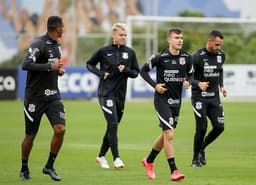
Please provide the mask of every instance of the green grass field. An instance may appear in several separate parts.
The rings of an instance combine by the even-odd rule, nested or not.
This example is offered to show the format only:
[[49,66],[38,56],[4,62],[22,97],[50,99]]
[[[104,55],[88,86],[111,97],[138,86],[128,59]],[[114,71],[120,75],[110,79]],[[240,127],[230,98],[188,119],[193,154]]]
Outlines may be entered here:
[[[122,170],[108,169],[101,169],[95,162],[95,158],[97,154],[105,128],[105,122],[97,101],[77,100],[63,100],[66,108],[67,128],[64,144],[55,164],[56,169],[63,180],[58,184],[69,185],[147,185],[145,184],[164,185],[174,183],[169,180],[169,171],[167,163],[163,153],[160,154],[156,160],[155,169],[157,179],[153,181],[148,180],[145,174],[145,170],[141,165],[141,161],[148,153],[151,149],[152,143],[160,131],[151,100],[130,101],[126,103],[126,108],[122,123],[119,128],[119,145],[121,157],[126,165]],[[206,154],[208,165],[202,168],[191,168],[192,147],[194,130],[194,119],[190,102],[183,101],[179,123],[175,137],[175,145],[176,161],[179,168],[186,176],[185,180],[178,183],[186,185],[252,185],[256,183],[256,141],[255,137],[256,125],[255,119],[256,113],[256,102],[224,102],[225,116],[225,132],[206,150]],[[1,117],[0,128],[0,184],[7,185],[16,185],[25,184],[19,179],[20,161],[20,147],[24,134],[23,101],[0,101],[0,113]],[[40,130],[34,144],[29,163],[32,179],[29,183],[36,185],[42,185],[54,183],[49,177],[42,174],[42,169],[48,157],[50,139],[52,135],[52,131],[45,116],[41,124]],[[110,151],[107,156],[112,167],[112,159]]]

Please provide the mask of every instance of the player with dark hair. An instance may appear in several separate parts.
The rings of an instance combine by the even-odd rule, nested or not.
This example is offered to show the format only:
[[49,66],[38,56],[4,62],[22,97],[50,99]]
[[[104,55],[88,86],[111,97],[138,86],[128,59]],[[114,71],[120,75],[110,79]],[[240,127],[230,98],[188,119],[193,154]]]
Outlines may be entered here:
[[61,49],[58,40],[62,35],[64,26],[61,17],[57,16],[49,16],[47,23],[47,33],[35,39],[28,49],[28,53],[22,65],[22,69],[27,71],[24,106],[25,126],[25,137],[22,143],[22,165],[20,173],[21,180],[31,180],[28,164],[29,156],[32,149],[34,140],[38,132],[42,116],[45,113],[54,131],[51,143],[49,157],[43,169],[43,173],[49,175],[54,181],[60,181],[61,179],[54,170],[53,165],[61,147],[63,142],[65,130],[65,116],[64,105],[63,105],[58,87],[58,76],[64,74],[64,69],[62,69],[63,64],[59,62],[61,58]]
[[[97,50],[87,62],[87,66],[88,70],[100,77],[100,81],[98,91],[98,97],[101,108],[104,114],[105,118],[107,122],[107,126],[106,130],[98,156],[96,158],[96,162],[99,163],[102,168],[109,168],[109,164],[105,158],[105,155],[110,147],[112,154],[115,168],[121,168],[125,166],[119,155],[118,143],[118,139],[117,135],[118,131],[118,127],[123,115],[125,103],[127,83],[127,78],[136,78],[139,73],[139,68],[136,55],[134,51],[130,48],[126,46],[126,25],[122,23],[115,23],[112,28],[112,44],[103,47]],[[96,66],[99,62],[99,68]]]
[[[155,89],[154,102],[155,109],[159,120],[162,131],[153,144],[152,150],[146,158],[142,162],[142,163],[146,169],[147,175],[152,180],[156,178],[154,171],[154,166],[153,162],[163,148],[171,173],[170,178],[173,181],[180,181],[186,177],[179,171],[175,163],[173,140],[176,127],[177,127],[182,97],[182,92],[183,86],[188,89],[192,76],[192,65],[191,56],[186,51],[182,50],[183,44],[183,31],[178,28],[173,28],[168,30],[167,37],[169,48],[157,54],[152,55],[148,62],[142,66],[140,73],[144,80],[150,84]],[[156,79],[154,82],[148,72],[155,67],[156,69]]]
[[[222,105],[220,100],[219,91],[226,97],[227,93],[223,85],[223,66],[225,59],[225,53],[221,49],[222,44],[224,39],[223,35],[220,31],[216,30],[212,30],[210,33],[205,47],[196,51],[192,54],[192,58],[194,71],[194,78],[192,82],[192,102],[194,113],[196,125],[195,129],[192,165],[192,167],[201,167],[206,164],[205,153],[205,148],[217,138],[224,130],[224,114]],[[210,120],[212,125],[212,130],[205,137],[207,130],[207,116]]]

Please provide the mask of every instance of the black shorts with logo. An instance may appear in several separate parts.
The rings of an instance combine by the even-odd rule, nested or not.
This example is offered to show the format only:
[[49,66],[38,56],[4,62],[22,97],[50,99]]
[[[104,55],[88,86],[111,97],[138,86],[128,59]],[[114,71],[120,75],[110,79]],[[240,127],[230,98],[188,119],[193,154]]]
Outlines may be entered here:
[[29,135],[37,133],[40,125],[41,119],[44,113],[45,113],[48,119],[52,126],[56,124],[61,124],[65,125],[65,115],[64,106],[61,100],[60,99],[49,101],[41,101],[37,100],[25,99],[24,104],[25,127],[25,133]]
[[155,97],[154,104],[158,118],[160,122],[159,126],[164,130],[162,131],[172,129],[170,130],[175,130],[176,127],[178,123],[179,114],[180,110],[180,100],[176,100],[156,98]]

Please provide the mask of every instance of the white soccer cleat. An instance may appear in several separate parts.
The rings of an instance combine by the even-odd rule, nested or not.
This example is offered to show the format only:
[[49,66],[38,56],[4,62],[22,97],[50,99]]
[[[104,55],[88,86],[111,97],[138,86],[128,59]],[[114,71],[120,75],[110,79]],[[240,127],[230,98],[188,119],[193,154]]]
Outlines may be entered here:
[[102,169],[103,168],[107,168],[105,169],[110,168],[108,163],[104,156],[100,157],[96,157],[96,163],[99,163]]
[[123,168],[125,166],[123,162],[120,158],[116,158],[114,162],[114,167],[117,168]]

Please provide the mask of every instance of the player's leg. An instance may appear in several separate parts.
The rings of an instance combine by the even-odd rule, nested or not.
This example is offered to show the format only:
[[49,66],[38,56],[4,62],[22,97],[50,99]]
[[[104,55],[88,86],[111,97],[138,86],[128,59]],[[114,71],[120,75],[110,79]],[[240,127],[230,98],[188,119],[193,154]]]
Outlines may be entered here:
[[175,160],[174,148],[173,143],[175,131],[176,127],[178,122],[177,122],[179,115],[179,107],[170,107],[170,108],[166,110],[169,110],[169,113],[165,115],[163,113],[163,119],[161,125],[162,125],[163,133],[163,147],[165,155],[167,159],[168,164],[171,172],[170,179],[170,180],[175,181],[179,181],[185,178],[185,175],[180,172],[177,167]]
[[212,129],[205,138],[204,141],[203,145],[198,157],[200,162],[204,165],[206,165],[206,159],[205,152],[205,148],[211,143],[223,132],[224,128],[224,116],[223,109],[221,105],[218,97],[217,97],[209,101],[209,106],[207,114],[210,120],[212,125]]
[[28,135],[26,134],[23,140],[21,148],[22,152],[22,164],[20,172],[20,175],[21,179],[27,181],[25,180],[29,180],[31,179],[30,174],[29,168],[28,165],[28,161],[31,150],[32,150],[34,138],[37,136],[35,135]]
[[171,172],[170,179],[173,181],[177,181],[181,180],[185,178],[184,174],[180,173],[180,172],[177,167],[175,162],[174,149],[173,142],[174,136],[174,132],[177,125],[177,121],[179,116],[179,105],[173,106],[174,105],[169,105],[168,102],[155,102],[155,106],[159,109],[157,109],[157,113],[160,123],[160,127],[162,128],[163,142],[163,148],[169,167]]
[[117,142],[116,140],[117,144],[116,143],[117,152],[118,156],[116,158],[116,156],[112,151],[112,153],[114,160],[114,167],[117,168],[121,168],[125,166],[123,162],[120,158],[118,143],[118,127],[122,119],[124,111],[125,103],[125,99],[116,99],[116,107],[115,109],[117,117],[118,122],[117,127],[116,134]]
[[142,160],[142,164],[146,169],[146,173],[149,178],[150,179],[152,180],[156,178],[154,170],[154,161],[162,149],[163,147],[163,134],[161,133],[155,140],[153,144],[153,146],[148,156]]
[[105,127],[107,127],[105,133],[103,137],[102,142],[98,156],[99,157],[104,157],[106,154],[109,148],[108,138],[108,134],[109,130],[108,129],[108,125]]
[[125,104],[125,100],[119,99],[117,100],[116,101],[116,112],[117,110],[118,123],[120,123],[122,119],[124,112]]
[[172,174],[175,171],[173,170],[177,170],[177,169],[174,159],[174,150],[173,143],[174,133],[174,129],[167,129],[169,130],[164,130],[163,133],[163,149],[167,160]]
[[[96,162],[99,163],[102,168],[109,168],[109,166],[108,162],[105,157],[106,153],[107,153],[110,146],[108,141],[109,127],[107,123],[106,128],[106,130],[102,140],[102,144],[101,144],[98,156],[96,158]],[[104,108],[105,107],[105,102],[107,101],[103,98],[99,98],[99,103],[105,117],[105,114],[104,109],[107,111],[107,108]],[[106,117],[105,118],[106,120]]]
[[146,159],[148,163],[153,163],[156,158],[162,149],[163,147],[163,134],[161,133],[155,140],[153,144],[153,145],[152,149],[150,153]]
[[215,99],[211,102],[211,106],[209,108],[208,113],[207,113],[212,125],[212,129],[205,138],[205,140],[202,148],[203,150],[219,136],[224,130],[224,115],[223,108],[219,100],[220,99]]
[[109,165],[105,157],[106,154],[110,146],[109,147],[108,138],[108,134],[109,130],[108,129],[108,124],[105,132],[105,133],[103,137],[102,142],[98,156],[96,158],[96,162],[99,163],[102,168],[109,168]]
[[195,132],[194,139],[193,150],[192,167],[201,167],[203,166],[200,162],[198,158],[198,156],[201,150],[204,143],[204,139],[207,129],[207,114],[206,116],[207,109],[207,105],[205,101],[201,98],[196,98],[192,99],[192,104],[194,113],[195,121]]
[[65,131],[65,115],[64,106],[62,102],[58,100],[52,102],[48,104],[48,108],[46,111],[47,118],[48,118],[52,126],[53,130],[53,134],[50,146],[50,150],[47,162],[44,168],[43,167],[43,172],[44,174],[48,174],[52,179],[56,181],[60,181],[61,179],[57,174],[54,169],[54,163],[60,150],[63,143]]
[[117,104],[116,100],[109,98],[101,98],[100,101],[101,107],[104,114],[104,116],[107,122],[107,129],[108,131],[106,137],[107,135],[107,140],[112,153],[113,158],[114,162],[114,166],[117,168],[121,168],[125,166],[124,165],[122,161],[120,159],[118,147],[118,127],[119,121],[117,112],[118,112],[117,108]]
[[22,142],[21,146],[21,150],[22,166],[20,172],[20,176],[22,180],[29,180],[31,179],[28,164],[30,153],[32,149],[34,140],[36,136],[44,110],[43,107],[44,107],[40,102],[34,101],[25,100],[24,102],[24,106],[25,126],[25,136]]
[[[154,104],[159,121],[159,126],[161,127],[162,131],[162,132],[154,142],[152,150],[153,152],[152,156],[156,155],[155,156],[154,158],[156,158],[156,157],[161,150],[165,147],[166,142],[168,142],[166,135],[164,133],[165,130],[171,130],[175,129],[176,125],[176,121],[175,123],[174,120],[172,116],[173,114],[170,109],[169,105],[164,101],[159,100],[155,99]],[[149,162],[153,162],[154,160],[153,158],[153,160],[149,158]]]

